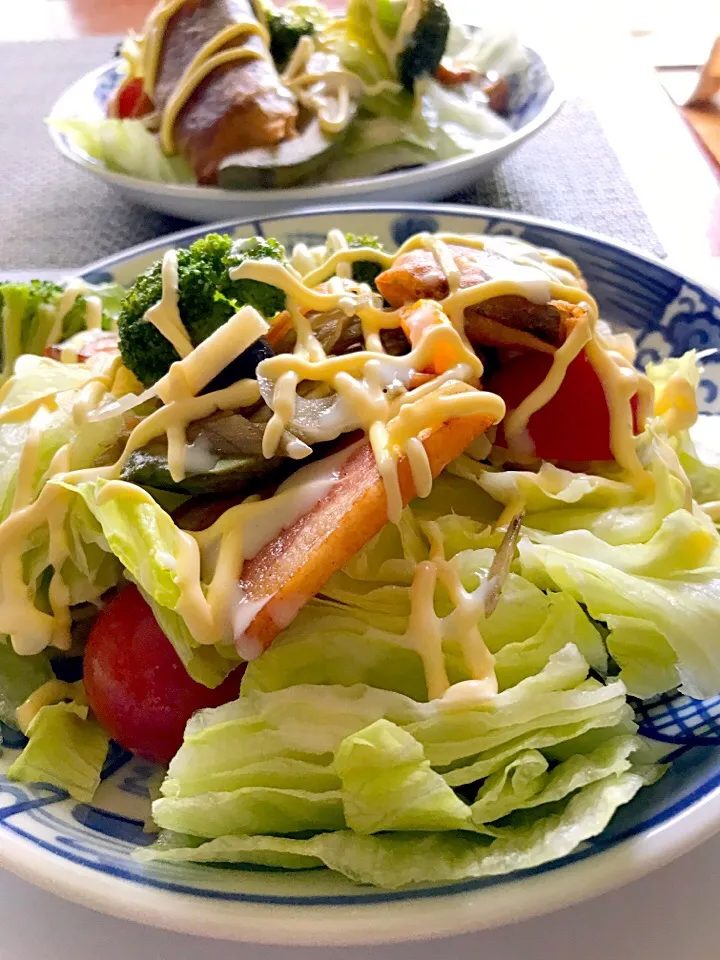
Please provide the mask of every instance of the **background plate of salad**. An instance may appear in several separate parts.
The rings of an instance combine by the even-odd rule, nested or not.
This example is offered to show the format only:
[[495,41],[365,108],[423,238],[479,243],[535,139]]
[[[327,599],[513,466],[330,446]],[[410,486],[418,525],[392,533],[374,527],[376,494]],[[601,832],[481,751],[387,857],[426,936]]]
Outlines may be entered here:
[[[303,205],[326,205],[344,201],[431,200],[446,197],[474,183],[551,119],[562,102],[546,63],[506,28],[467,26],[452,21],[441,0],[352,0],[344,18],[334,18],[321,4],[299,3],[278,11],[270,5],[205,0],[192,15],[167,17],[168,4],[158,4],[143,30],[148,37],[163,32],[156,61],[144,36],[128,36],[115,60],[82,77],[59,98],[48,119],[50,136],[63,156],[125,192],[132,200],[172,215],[200,221],[273,212]],[[238,73],[239,94],[229,78],[216,92],[209,84],[223,81],[211,71],[197,87],[201,72],[189,69],[188,60],[223,31],[262,21],[259,34],[250,33],[253,57],[221,67]],[[264,49],[261,67],[255,54]]]
[[[20,526],[45,504],[48,532],[28,535],[19,569],[12,569],[15,542],[6,525],[2,572],[6,617],[17,603],[30,613],[11,627],[26,656],[0,641],[0,864],[42,887],[108,913],[195,934],[288,945],[388,942],[472,931],[549,911],[634,879],[705,840],[720,824],[720,641],[717,634],[720,471],[718,451],[720,300],[670,267],[606,239],[529,217],[447,206],[400,205],[313,211],[219,225],[217,240],[195,230],[149,243],[89,267],[64,288],[3,286],[4,360],[16,364],[0,408],[0,435],[7,446],[4,510]],[[431,249],[455,251],[464,236],[474,251],[484,250],[505,279],[547,269],[580,311],[566,315],[570,341],[591,291],[604,323],[595,334],[629,384],[651,386],[655,401],[642,415],[638,392],[627,391],[628,456],[653,483],[632,486],[621,464],[610,422],[621,413],[582,361],[570,363],[559,391],[525,424],[539,459],[519,464],[509,420],[484,444],[473,444],[438,477],[428,498],[416,500],[353,557],[262,656],[251,659],[238,701],[232,688],[236,651],[197,642],[177,582],[183,540],[175,526],[170,449],[142,448],[121,481],[102,479],[112,465],[107,438],[158,416],[158,398],[142,386],[164,382],[163,351],[137,348],[162,318],[138,326],[148,301],[158,302],[161,270],[178,266],[181,291],[234,316],[226,286],[207,288],[214,255],[234,240],[235,274],[253,311],[243,323],[280,310],[271,278],[322,276],[329,256],[364,271],[342,281],[362,297],[375,282],[389,302]],[[459,576],[466,603],[495,575],[503,584],[493,603],[478,613],[499,689],[483,694],[450,635],[437,696],[404,637],[411,635],[409,584],[433,562]],[[544,279],[533,273],[527,329],[466,328],[482,339],[488,386],[515,411],[547,373],[547,347],[561,319],[557,299],[542,313]],[[100,362],[117,347],[109,328],[119,312],[126,369],[114,368],[113,394],[126,399],[119,410],[89,382],[84,350]],[[248,469],[249,457],[220,472],[196,433],[191,474],[220,485]],[[353,358],[353,332],[337,314],[313,328],[330,353]],[[199,706],[180,747],[158,683],[171,684],[188,715]],[[96,603],[124,581],[117,560],[141,590],[180,659],[162,661],[162,634],[136,587],[127,586],[96,616]],[[448,327],[417,384],[425,390],[458,343]],[[408,342],[443,324],[424,310],[403,317]],[[49,474],[17,468],[17,451],[30,447]],[[54,658],[41,648],[42,629],[51,648],[67,634],[71,647]],[[46,570],[62,554],[64,593]],[[284,353],[275,338],[275,355],[254,356],[267,372]],[[48,604],[71,611],[72,624],[47,617]],[[85,649],[85,691],[72,671]],[[169,772],[141,756],[173,757]],[[27,596],[11,594],[17,576],[27,584]],[[135,754],[107,740],[113,728]],[[295,433],[311,429],[299,406]],[[203,534],[211,565],[220,554]],[[181,300],[189,332],[192,303]],[[257,440],[246,422],[240,440]]]

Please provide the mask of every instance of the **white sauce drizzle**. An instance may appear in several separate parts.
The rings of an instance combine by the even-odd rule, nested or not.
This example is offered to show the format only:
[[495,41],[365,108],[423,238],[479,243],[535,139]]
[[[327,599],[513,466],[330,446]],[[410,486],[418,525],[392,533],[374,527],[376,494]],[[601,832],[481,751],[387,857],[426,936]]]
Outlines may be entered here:
[[[478,624],[483,614],[487,587],[485,582],[470,592],[464,588],[453,562],[445,560],[440,532],[429,522],[428,527],[431,540],[431,558],[417,565],[411,589],[411,606],[407,629],[399,642],[403,645],[416,650],[421,658],[425,670],[428,699],[441,699],[450,706],[486,701],[493,698],[498,691],[493,658],[482,637]],[[472,680],[451,686],[448,677],[443,646],[450,639],[458,643]],[[438,582],[444,584],[453,605],[453,611],[443,618],[438,617],[435,608],[435,593]]]
[[161,271],[162,287],[161,299],[153,306],[147,310],[144,319],[155,326],[158,331],[171,343],[181,358],[188,357],[193,350],[193,346],[180,314],[178,304],[178,270],[177,251],[171,248],[163,256]]
[[[416,494],[426,496],[432,488],[432,472],[422,438],[450,419],[481,415],[498,422],[505,412],[501,399],[476,388],[484,369],[464,334],[464,309],[492,297],[514,294],[539,303],[558,298],[585,310],[557,351],[547,380],[506,420],[507,435],[520,437],[530,416],[554,395],[572,358],[585,349],[606,390],[611,414],[613,453],[639,484],[646,475],[637,461],[627,412],[629,397],[640,390],[645,406],[651,393],[646,380],[633,371],[625,349],[597,332],[597,305],[580,283],[577,268],[563,257],[510,238],[459,237],[451,234],[411,237],[395,256],[367,248],[349,250],[343,233],[334,230],[328,237],[323,263],[306,247],[293,257],[306,278],[274,261],[247,261],[231,270],[231,279],[256,279],[283,288],[296,338],[294,352],[266,359],[258,370],[273,384],[273,414],[265,429],[264,454],[272,457],[294,413],[299,382],[310,379],[339,397],[325,429],[340,432],[352,425],[364,428],[386,490],[389,518],[398,519],[402,506],[397,464],[406,457]],[[337,480],[346,452],[300,470],[267,501],[251,498],[225,512],[209,530],[193,533],[179,531],[176,556],[170,558],[182,591],[177,610],[199,643],[235,643],[248,658],[261,652],[246,630],[267,599],[244,598],[239,583],[243,562],[320,502]],[[161,301],[146,314],[183,357],[151,391],[164,405],[133,428],[120,459],[112,466],[68,473],[71,448],[59,450],[48,472],[72,484],[87,479],[106,479],[100,498],[129,497],[150,501],[144,490],[117,479],[129,455],[163,433],[168,437],[168,458],[173,476],[181,477],[187,467],[206,466],[207,450],[187,446],[187,425],[220,410],[243,409],[260,399],[257,381],[243,381],[221,391],[198,395],[221,369],[269,328],[253,308],[244,308],[194,350],[179,315],[177,300],[177,259],[171,250],[163,257]],[[0,627],[23,654],[69,643],[69,593],[57,571],[50,584],[51,617],[29,603],[23,587],[22,545],[39,523],[48,523],[51,561],[58,572],[68,554],[63,525],[72,492],[48,483],[33,501],[40,438],[45,420],[56,401],[52,394],[26,407],[30,428],[18,472],[13,510],[0,529]],[[452,563],[444,559],[439,536],[432,538],[431,560],[417,566],[408,628],[402,642],[418,650],[425,666],[429,694],[449,706],[486,699],[498,692],[492,659],[477,627],[484,608],[486,585],[466,592]],[[437,307],[435,321],[422,326],[408,354],[395,358],[384,351],[379,333],[413,320],[401,311],[382,310],[376,296],[351,282],[352,263],[369,259],[388,268],[400,254],[423,248],[431,251],[447,281],[448,295]],[[366,349],[341,356],[326,356],[312,332],[307,312],[338,310],[360,319]],[[454,246],[492,250],[490,279],[464,288]],[[79,424],[91,418],[108,393],[109,379],[99,376],[76,395],[73,418]],[[444,640],[459,642],[471,679],[450,688],[442,650]],[[454,358],[454,366],[412,390],[413,375],[428,370],[440,352]],[[437,583],[443,583],[455,607],[446,618],[436,617],[433,598]],[[293,455],[304,456],[310,449],[295,439]],[[0,422],[18,412],[0,410]]]

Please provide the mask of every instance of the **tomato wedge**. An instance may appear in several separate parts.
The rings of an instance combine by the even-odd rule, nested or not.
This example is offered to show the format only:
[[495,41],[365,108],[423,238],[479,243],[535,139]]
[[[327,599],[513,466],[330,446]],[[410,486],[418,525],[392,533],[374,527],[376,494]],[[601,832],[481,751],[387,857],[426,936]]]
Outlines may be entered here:
[[149,760],[167,764],[181,746],[185,724],[196,710],[220,705],[237,698],[243,668],[237,668],[218,688],[210,689],[191,679],[170,642],[157,624],[151,609],[135,586],[128,586],[121,591],[99,615],[91,630],[84,658],[84,681],[89,704],[102,725],[120,745]]
[[[573,462],[614,459],[610,443],[610,414],[603,385],[583,350],[570,364],[561,386],[551,401],[530,417],[528,424],[528,433],[534,445],[536,456],[541,459]],[[552,356],[539,353],[528,353],[512,359],[491,375],[485,383],[485,389],[498,394],[505,400],[508,412],[514,410],[546,377],[552,364]],[[634,433],[639,432],[638,419],[638,399],[635,395],[630,401],[633,417]],[[505,446],[506,442],[501,424],[496,441],[498,445]]]
[[108,116],[117,119],[133,119],[143,116],[152,111],[154,105],[144,91],[142,78],[136,77],[134,78],[126,78],[119,87],[108,106]]

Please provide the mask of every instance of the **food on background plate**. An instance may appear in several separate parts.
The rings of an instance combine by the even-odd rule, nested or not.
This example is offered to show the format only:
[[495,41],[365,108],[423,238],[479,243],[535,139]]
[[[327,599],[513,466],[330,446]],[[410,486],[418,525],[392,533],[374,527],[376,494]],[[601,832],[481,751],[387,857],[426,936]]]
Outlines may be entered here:
[[109,101],[106,118],[67,117],[56,123],[86,151],[116,171],[150,180],[199,183],[237,189],[284,187],[306,182],[368,176],[474,152],[487,140],[506,137],[512,130],[503,117],[510,107],[511,85],[524,88],[529,66],[527,54],[512,35],[451,24],[442,0],[351,0],[344,18],[333,17],[320,3],[295,2],[280,10],[260,0],[160,0],[150,13],[140,35],[130,34],[120,49],[122,67],[118,84]]
[[169,768],[151,814],[160,836],[137,856],[152,860],[255,864],[292,869],[327,867],[359,882],[389,887],[506,873],[561,857],[604,830],[616,810],[663,773],[655,749],[639,735],[632,702],[676,689],[700,698],[720,692],[720,646],[715,633],[720,602],[720,479],[695,402],[701,358],[693,352],[637,371],[632,340],[606,326],[576,264],[560,254],[503,236],[417,234],[392,252],[374,238],[332,230],[323,246],[286,249],[276,240],[209,235],[159,258],[126,289],[86,284],[1,284],[4,384],[0,393],[0,633],[0,719],[29,738],[7,773],[20,782],[50,782],[89,803],[97,788],[110,739]]

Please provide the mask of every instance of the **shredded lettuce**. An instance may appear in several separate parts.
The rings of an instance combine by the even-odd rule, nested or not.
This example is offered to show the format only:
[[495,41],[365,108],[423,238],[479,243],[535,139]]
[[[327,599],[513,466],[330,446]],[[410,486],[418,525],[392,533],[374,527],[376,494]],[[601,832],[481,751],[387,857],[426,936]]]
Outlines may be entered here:
[[98,786],[110,739],[96,721],[88,717],[88,708],[64,702],[41,708],[27,729],[28,743],[7,771],[9,779],[27,783],[40,782],[52,784],[67,791],[75,800],[90,803]]
[[454,831],[425,833],[384,833],[366,836],[347,830],[318,834],[307,839],[299,839],[269,836],[225,836],[206,843],[187,845],[187,838],[180,835],[177,847],[172,836],[166,836],[161,844],[137,852],[140,860],[151,860],[259,864],[288,869],[307,869],[323,865],[359,883],[373,884],[391,889],[422,882],[451,882],[464,879],[497,875],[530,868],[571,853],[578,845],[603,831],[618,807],[630,801],[647,780],[643,772],[629,771],[621,774],[613,774],[578,791],[561,810],[519,825],[512,833],[496,839]]
[[54,128],[70,137],[77,146],[92,158],[101,161],[112,171],[150,181],[164,183],[194,183],[195,179],[190,167],[182,157],[176,155],[168,157],[162,152],[157,138],[138,120],[124,120],[101,118],[96,120],[74,118],[48,121]]
[[107,482],[101,479],[66,487],[79,494],[88,512],[100,527],[110,553],[119,560],[127,574],[136,582],[151,606],[158,622],[170,640],[191,677],[209,687],[218,686],[240,661],[232,646],[203,644],[193,637],[183,619],[176,611],[182,591],[176,559],[180,552],[180,539],[184,536],[168,513],[151,497],[132,484],[121,481],[114,482],[112,498],[104,498],[100,495]]
[[[414,94],[400,88],[397,63],[389,61],[375,38],[380,30],[390,39],[396,34],[405,4],[384,0],[351,0],[344,19],[328,24],[314,4],[291,4],[292,10],[318,24],[316,39],[320,52],[338,56],[345,67],[357,75],[367,87],[385,82],[385,90],[361,97],[359,114],[342,143],[342,149],[328,153],[329,164],[321,170],[324,182],[378,175],[395,169],[444,160],[481,149],[485,143],[506,137],[511,131],[510,125],[488,108],[485,96],[478,90],[451,90],[427,76],[416,82]],[[189,164],[180,155],[165,156],[157,138],[141,121],[98,118],[70,118],[49,121],[56,130],[67,135],[82,151],[111,170],[153,182],[185,184],[196,182]],[[457,24],[451,27],[446,50],[485,75],[490,71],[522,80],[528,73],[528,54],[513,34],[503,31],[470,30]]]
[[210,839],[235,834],[322,831],[350,825],[363,832],[412,829],[474,829],[469,806],[447,788],[477,782],[528,749],[528,742],[555,744],[573,739],[590,729],[606,731],[609,738],[622,726],[632,735],[631,714],[621,681],[604,684],[588,678],[588,665],[576,647],[570,644],[551,656],[537,675],[525,679],[485,703],[456,704],[450,710],[440,701],[424,703],[395,692],[356,683],[351,686],[298,684],[268,693],[244,690],[239,701],[199,714],[189,723],[183,746],[170,765],[161,798],[153,804],[153,816],[160,828]]
[[[89,467],[114,448],[123,427],[121,417],[93,423],[76,423],[72,408],[78,397],[78,391],[94,377],[93,372],[79,364],[62,364],[43,357],[23,356],[17,361],[14,379],[0,406],[0,412],[16,410],[15,416],[0,423],[0,488],[3,492],[0,504],[0,520],[5,520],[12,507],[23,452],[32,431],[37,436],[37,451],[29,493],[32,500],[42,492],[60,512],[61,530],[69,552],[59,572],[68,593],[70,605],[96,601],[121,578],[122,570],[119,561],[108,549],[99,526],[80,499],[62,491],[54,480],[46,481],[51,462],[61,447],[66,449],[71,470]],[[23,644],[27,653],[38,652],[52,640],[53,622],[49,614],[47,591],[49,572],[50,528],[46,520],[29,529],[21,548],[21,565],[28,603],[28,637],[35,649]],[[47,404],[32,403],[47,398]],[[11,631],[0,622],[0,630]]]
[[21,656],[15,652],[9,642],[9,638],[0,638],[0,722],[17,728],[16,711],[34,691],[54,677],[48,656],[45,652],[32,656]]
[[[614,547],[618,555],[611,563],[599,558],[603,554],[589,533],[584,537],[576,536],[564,549],[554,542],[532,543],[526,539],[520,542],[520,561],[524,575],[548,587],[566,592],[585,605],[595,620],[608,622],[608,618],[622,617],[621,625],[626,632],[631,618],[642,622],[634,645],[615,646],[615,652],[628,663],[634,650],[643,649],[641,638],[652,643],[659,633],[675,653],[675,663],[666,665],[669,669],[655,671],[656,677],[666,677],[671,684],[676,675],[681,679],[681,690],[690,696],[700,698],[712,696],[720,689],[720,650],[717,643],[717,612],[720,601],[720,566],[700,567],[685,574],[667,574],[660,563],[659,576],[652,575],[651,568],[642,573],[632,572],[632,564],[623,564],[622,551],[633,548]],[[705,524],[694,532],[700,543],[700,557],[704,553],[708,538],[707,528]],[[659,665],[668,662],[668,647],[661,643]],[[642,659],[654,656],[648,649]],[[663,537],[666,529],[656,536]],[[665,688],[651,692],[664,692]],[[649,685],[649,675],[644,684]]]
[[701,415],[695,424],[681,440],[679,451],[679,459],[690,481],[694,498],[700,505],[720,502],[720,446],[717,435],[718,430],[717,415]]
[[369,834],[384,831],[427,831],[463,829],[471,826],[471,811],[467,804],[456,794],[439,773],[432,769],[421,744],[408,731],[385,719],[379,719],[367,727],[345,738],[336,750],[334,765],[340,779],[345,823],[358,834]]
[[720,499],[720,445],[717,439],[716,416],[698,414],[696,395],[699,388],[702,370],[701,361],[703,355],[692,349],[678,358],[668,358],[655,364],[649,364],[646,371],[655,388],[656,399],[655,404],[658,418],[669,432],[680,463],[690,482],[694,499],[700,504],[717,503]]

